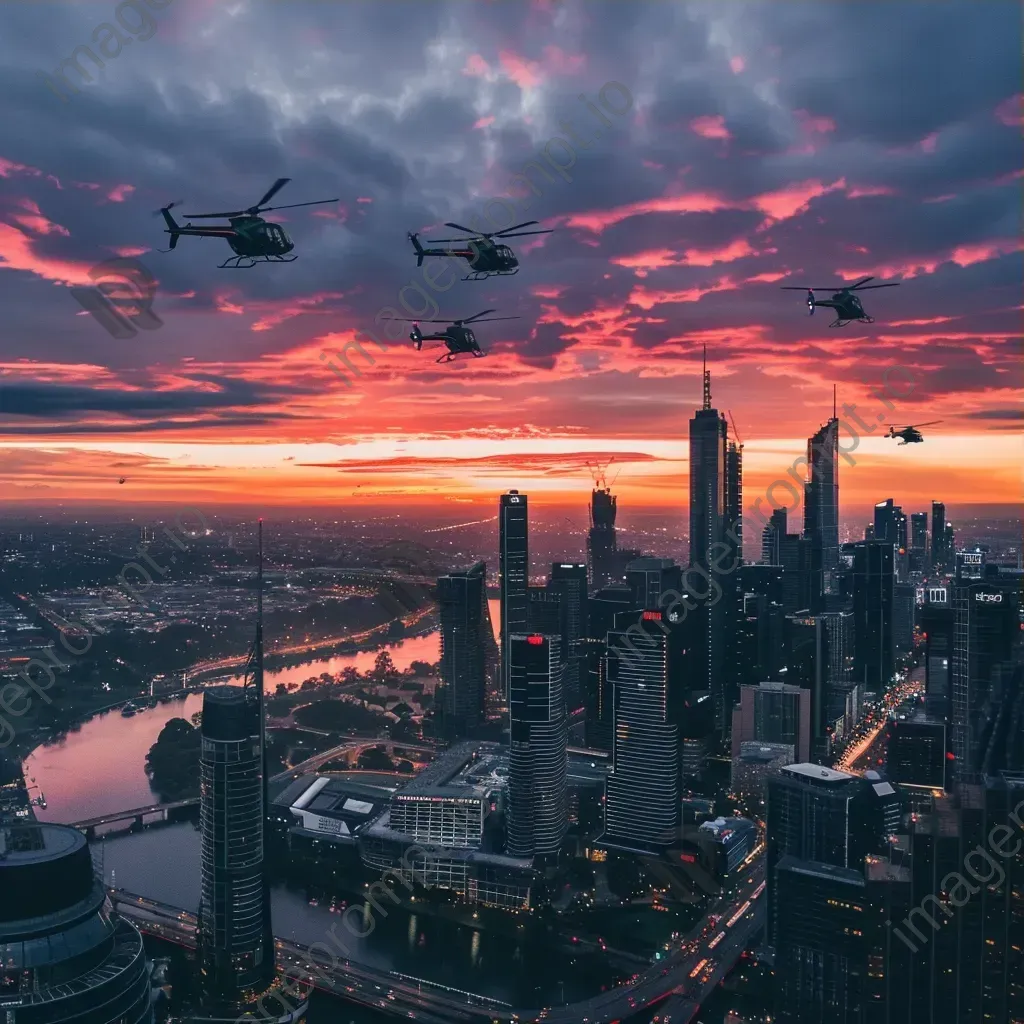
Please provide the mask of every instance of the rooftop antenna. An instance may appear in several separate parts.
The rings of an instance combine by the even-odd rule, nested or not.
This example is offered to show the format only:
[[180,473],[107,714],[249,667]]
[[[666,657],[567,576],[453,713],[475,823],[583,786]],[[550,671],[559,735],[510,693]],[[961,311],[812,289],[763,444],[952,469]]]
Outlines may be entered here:
[[837,386],[838,385],[834,384],[833,389],[833,420],[836,420],[837,416]]
[[709,410],[712,408],[711,403],[711,386],[710,373],[707,368],[706,355],[706,344],[703,347],[703,410]]

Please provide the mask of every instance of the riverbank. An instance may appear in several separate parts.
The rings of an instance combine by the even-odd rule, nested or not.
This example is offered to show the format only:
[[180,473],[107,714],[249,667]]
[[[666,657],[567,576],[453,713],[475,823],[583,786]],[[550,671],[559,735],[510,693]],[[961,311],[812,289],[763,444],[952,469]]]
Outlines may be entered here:
[[[372,665],[359,663],[364,659],[370,659],[381,650],[389,650],[397,661],[426,660],[432,663],[437,660],[438,647],[421,643],[437,634],[436,614],[428,611],[400,637],[387,636],[387,626],[377,627],[372,635],[359,641],[348,638],[332,638],[327,642],[313,645],[301,653],[265,655],[265,679],[267,694],[272,694],[277,683],[297,681],[295,670],[307,665],[320,668],[320,672],[312,672],[304,678],[314,677],[325,671],[336,676],[350,662],[364,671]],[[13,761],[24,760],[39,746],[59,744],[96,717],[138,701],[149,701],[151,687],[141,675],[134,673],[135,687],[120,687],[115,700],[111,700],[112,693],[88,694],[77,703],[70,695],[60,703],[64,716],[58,724],[38,722],[17,733],[6,753]],[[230,659],[228,666],[185,675],[194,685],[156,692],[155,697],[162,701],[176,702],[203,691],[207,686],[225,683],[240,684],[248,655]],[[405,660],[399,653],[409,644],[417,646],[415,656]],[[118,670],[122,675],[130,667],[122,665]],[[352,650],[342,650],[352,644]]]

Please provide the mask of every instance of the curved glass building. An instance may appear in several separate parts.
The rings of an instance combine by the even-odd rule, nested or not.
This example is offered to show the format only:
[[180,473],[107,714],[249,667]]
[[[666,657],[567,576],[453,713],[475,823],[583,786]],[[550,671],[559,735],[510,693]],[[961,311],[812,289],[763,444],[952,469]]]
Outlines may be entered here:
[[14,1024],[151,1024],[150,973],[139,930],[115,914],[101,879],[95,876],[85,836],[72,827],[46,823],[7,826],[0,831],[0,1020]]

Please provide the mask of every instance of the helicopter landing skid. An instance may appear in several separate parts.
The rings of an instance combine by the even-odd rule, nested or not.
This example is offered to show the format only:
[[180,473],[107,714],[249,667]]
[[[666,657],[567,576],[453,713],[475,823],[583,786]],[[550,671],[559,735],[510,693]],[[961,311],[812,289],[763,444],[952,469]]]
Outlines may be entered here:
[[464,277],[462,281],[473,281],[484,280],[492,276],[512,276],[518,273],[520,268],[510,270],[498,271],[477,271]]
[[236,256],[228,259],[222,264],[217,269],[250,269],[259,262],[274,263],[290,263],[297,259],[298,255],[277,255],[264,254],[257,256]]

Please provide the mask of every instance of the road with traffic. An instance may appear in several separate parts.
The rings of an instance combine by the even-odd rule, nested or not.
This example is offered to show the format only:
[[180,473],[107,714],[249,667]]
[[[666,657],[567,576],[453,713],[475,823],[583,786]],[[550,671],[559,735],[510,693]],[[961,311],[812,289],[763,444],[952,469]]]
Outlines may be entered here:
[[[761,855],[751,865],[734,895],[714,903],[707,917],[660,960],[617,985],[586,1000],[562,1006],[516,1009],[490,998],[333,957],[291,941],[277,940],[279,964],[309,971],[317,988],[346,1000],[392,1014],[438,1024],[610,1024],[662,1003],[671,1004],[680,1022],[690,1021],[719,980],[733,968],[745,948],[754,942],[764,924],[764,863]],[[110,894],[120,912],[148,933],[189,948],[195,947],[196,917],[189,912],[116,889]]]

